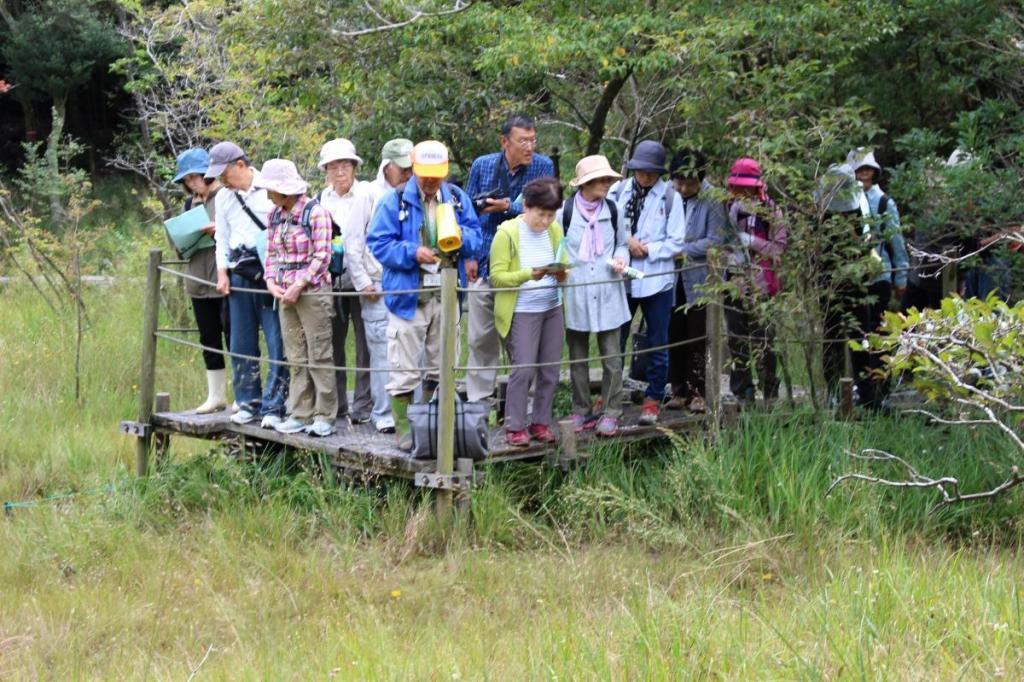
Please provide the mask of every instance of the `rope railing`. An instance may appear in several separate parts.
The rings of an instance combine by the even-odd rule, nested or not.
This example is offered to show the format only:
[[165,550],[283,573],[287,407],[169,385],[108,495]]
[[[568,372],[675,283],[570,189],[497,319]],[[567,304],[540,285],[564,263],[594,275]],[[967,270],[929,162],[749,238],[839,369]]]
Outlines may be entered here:
[[406,370],[391,368],[379,368],[353,367],[292,362],[287,360],[277,360],[262,356],[256,356],[229,351],[176,337],[158,330],[154,335],[158,338],[177,344],[210,352],[221,353],[228,357],[265,363],[279,366],[308,368],[306,369],[341,371],[374,372],[409,371],[415,370],[424,372],[439,371],[439,366],[418,367]]
[[[383,291],[368,292],[356,291],[341,291],[327,290],[302,292],[302,296],[356,297],[380,297],[386,294],[416,294],[439,291],[438,287],[431,288],[409,289],[383,292]],[[160,265],[159,270],[164,273],[190,281],[216,288],[217,283]],[[257,289],[232,286],[230,291],[263,295],[272,295],[267,289]]]
[[[419,367],[406,369],[341,366],[306,363],[297,363],[285,360],[275,360],[262,356],[255,356],[233,352],[176,337],[166,332],[174,331],[185,332],[194,330],[157,329],[156,337],[176,344],[240,359],[255,361],[281,366],[339,371],[366,372],[416,371],[429,372],[438,370],[438,366]],[[490,366],[454,366],[455,371],[509,370],[519,368],[537,368],[567,364],[577,364],[620,357],[625,358],[705,341],[707,337],[702,336],[682,341],[648,348],[601,356],[590,356],[578,359],[566,359],[544,363],[531,363]]]
[[631,357],[705,341],[707,340],[707,335],[677,342],[625,352],[575,359],[565,359],[542,363],[528,363],[508,365],[486,366],[462,366],[456,365],[453,369],[460,371],[504,370],[538,368],[586,363],[610,359]]
[[[575,283],[565,282],[552,285],[543,285],[529,288],[532,292],[549,289],[557,289],[604,285],[608,284],[625,283],[631,281],[623,275],[616,278]],[[457,292],[474,294],[510,291],[520,291],[520,285],[510,287],[457,287]],[[709,267],[707,263],[697,263],[658,273],[645,274],[643,279],[651,279]]]

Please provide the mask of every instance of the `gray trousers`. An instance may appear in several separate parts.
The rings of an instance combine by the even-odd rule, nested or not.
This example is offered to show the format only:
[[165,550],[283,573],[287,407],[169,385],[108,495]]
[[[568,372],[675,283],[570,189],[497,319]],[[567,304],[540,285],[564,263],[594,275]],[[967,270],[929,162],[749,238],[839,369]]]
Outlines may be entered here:
[[[336,313],[333,319],[333,361],[336,366],[346,366],[346,343],[350,320],[355,333],[355,362],[350,366],[363,367],[371,367],[371,360],[366,338],[359,297],[332,297]],[[336,386],[338,394],[338,413],[340,417],[350,413],[353,418],[369,418],[373,405],[370,372],[357,372],[353,403],[349,407],[347,395],[347,373],[343,371],[336,371]]]
[[[501,341],[494,324],[494,292],[476,293],[471,292],[466,294],[468,298],[468,366],[491,367],[499,365],[500,357]],[[468,371],[466,380],[467,396],[470,401],[478,401],[494,394],[497,371],[492,369]],[[468,284],[469,289],[490,287],[488,280],[479,276],[476,281]]]
[[[558,305],[547,311],[535,313],[514,313],[507,341],[513,364],[556,363],[560,360],[563,340],[563,318],[562,307]],[[534,382],[534,393],[531,423],[550,426],[553,401],[559,378],[559,364],[538,368],[516,368],[511,371],[508,382],[505,409],[505,426],[508,431],[519,431],[526,428],[530,385]]]
[[[621,356],[602,360],[602,386],[601,393],[604,415],[618,418],[621,414],[623,377]],[[587,361],[570,364],[573,410],[573,414],[586,415],[591,412],[589,369]],[[570,360],[587,358],[589,353],[589,340],[591,332],[566,329],[566,334]],[[607,331],[593,332],[597,337],[598,354],[602,356],[620,353],[620,328],[615,328]]]

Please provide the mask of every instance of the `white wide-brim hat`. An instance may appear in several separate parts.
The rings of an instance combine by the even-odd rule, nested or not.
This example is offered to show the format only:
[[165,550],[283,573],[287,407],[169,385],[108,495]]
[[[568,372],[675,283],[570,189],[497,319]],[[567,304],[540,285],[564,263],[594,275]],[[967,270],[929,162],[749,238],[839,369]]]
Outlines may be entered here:
[[308,185],[299,174],[295,165],[292,161],[284,159],[270,159],[264,163],[259,175],[254,181],[254,187],[270,190],[286,196],[301,195],[307,191]]

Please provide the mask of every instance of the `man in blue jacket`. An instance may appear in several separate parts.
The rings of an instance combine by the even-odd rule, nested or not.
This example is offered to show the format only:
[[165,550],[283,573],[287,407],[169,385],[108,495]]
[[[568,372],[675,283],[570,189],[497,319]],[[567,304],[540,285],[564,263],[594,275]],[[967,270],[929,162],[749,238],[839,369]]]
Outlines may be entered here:
[[[438,384],[441,336],[440,268],[457,266],[461,285],[466,286],[465,260],[478,253],[480,248],[480,225],[469,196],[459,188],[444,181],[448,174],[448,151],[441,142],[425,141],[416,145],[412,150],[413,178],[383,196],[375,212],[367,240],[368,245],[383,268],[382,285],[389,314],[388,341],[389,380],[387,385],[401,449],[408,451],[413,447],[407,412],[424,366],[434,366],[424,380],[424,394],[429,395]],[[437,247],[437,207],[442,204],[452,204],[461,233],[462,245],[457,253],[443,254]],[[390,293],[413,289],[426,289],[420,293]]]

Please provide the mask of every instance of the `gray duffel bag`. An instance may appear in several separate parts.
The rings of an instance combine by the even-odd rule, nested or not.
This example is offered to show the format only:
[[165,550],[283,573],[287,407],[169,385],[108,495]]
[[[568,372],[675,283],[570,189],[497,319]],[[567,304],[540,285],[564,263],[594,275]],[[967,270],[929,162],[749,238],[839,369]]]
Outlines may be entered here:
[[[455,458],[484,459],[488,450],[490,404],[481,402],[464,402],[456,395],[455,408]],[[436,396],[427,403],[413,404],[408,407],[408,418],[410,423],[414,445],[411,455],[416,459],[437,459],[437,443],[439,406]]]

